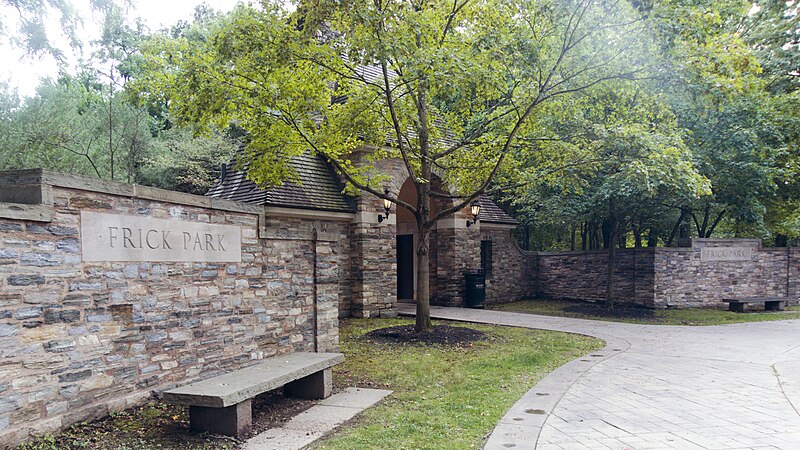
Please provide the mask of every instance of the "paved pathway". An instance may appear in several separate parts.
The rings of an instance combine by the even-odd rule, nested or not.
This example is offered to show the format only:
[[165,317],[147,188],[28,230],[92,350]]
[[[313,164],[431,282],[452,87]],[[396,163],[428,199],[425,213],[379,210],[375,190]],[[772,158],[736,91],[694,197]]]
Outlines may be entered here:
[[361,412],[377,403],[393,392],[388,390],[353,388],[349,388],[333,395],[294,417],[280,427],[269,429],[249,439],[243,446],[243,450],[299,450],[309,446]]
[[[512,407],[489,438],[486,449],[734,449],[739,448],[800,449],[800,320],[703,327],[637,325],[479,310],[433,307],[431,316],[438,318],[572,332],[603,338],[607,344],[604,349],[561,367],[544,379]],[[410,305],[401,307],[406,314],[412,311]]]

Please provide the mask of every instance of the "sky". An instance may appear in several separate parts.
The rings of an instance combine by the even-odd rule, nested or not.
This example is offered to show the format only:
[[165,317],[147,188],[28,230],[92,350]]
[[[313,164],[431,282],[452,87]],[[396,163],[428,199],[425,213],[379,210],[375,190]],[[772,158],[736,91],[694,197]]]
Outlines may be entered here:
[[[21,96],[29,96],[33,94],[41,77],[56,76],[58,72],[57,64],[52,57],[24,57],[23,52],[12,47],[5,38],[0,43],[0,61],[4,62],[0,67],[0,80],[8,83],[12,88],[16,88]],[[151,30],[157,30],[174,24],[180,20],[191,20],[196,4],[206,3],[216,10],[230,11],[241,0],[132,0],[133,9],[128,13],[129,18],[141,17]],[[89,0],[71,0],[83,19],[83,27],[80,33],[85,42],[99,35],[99,26],[89,7]],[[53,24],[48,26],[48,36],[52,42],[57,43],[62,40],[56,18],[56,14],[52,14]],[[13,11],[0,11],[3,20],[13,20]],[[67,45],[58,45],[59,48],[66,49]]]

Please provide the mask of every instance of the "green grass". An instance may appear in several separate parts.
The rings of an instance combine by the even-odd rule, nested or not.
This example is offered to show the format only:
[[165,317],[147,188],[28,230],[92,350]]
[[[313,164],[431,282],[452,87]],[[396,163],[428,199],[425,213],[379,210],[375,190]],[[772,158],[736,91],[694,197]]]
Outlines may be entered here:
[[467,326],[487,333],[493,338],[464,349],[434,346],[375,344],[359,338],[365,333],[378,328],[411,323],[406,320],[373,319],[363,320],[352,319],[341,322],[341,348],[347,360],[335,368],[334,379],[338,387],[355,386],[390,389],[395,392],[381,404],[366,411],[353,423],[341,429],[334,435],[316,446],[323,449],[480,448],[488,435],[508,408],[545,375],[568,361],[602,347],[602,341],[586,337],[561,333],[493,326],[452,324],[456,326]]
[[641,324],[678,325],[714,325],[749,322],[800,319],[800,307],[796,306],[789,307],[783,312],[757,312],[739,313],[716,309],[705,308],[685,309],[652,310],[652,317],[614,317],[570,311],[566,309],[585,304],[585,302],[535,299],[493,306],[492,309],[515,312],[553,316],[612,321]]

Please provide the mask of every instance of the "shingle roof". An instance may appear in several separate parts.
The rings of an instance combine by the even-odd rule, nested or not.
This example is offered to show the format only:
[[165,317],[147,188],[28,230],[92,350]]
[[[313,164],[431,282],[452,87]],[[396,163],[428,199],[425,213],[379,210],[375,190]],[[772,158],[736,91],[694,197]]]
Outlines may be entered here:
[[479,215],[479,220],[482,222],[515,225],[519,224],[519,222],[511,217],[506,213],[486,195],[484,194],[479,197],[481,207]]
[[208,191],[207,196],[261,205],[338,212],[347,212],[352,213],[356,211],[354,199],[342,193],[343,186],[339,181],[329,164],[321,157],[308,154],[293,158],[291,163],[297,173],[299,182],[287,182],[282,185],[263,189],[246,178],[245,170],[233,171],[233,161],[227,165],[228,173],[223,181],[215,185]]

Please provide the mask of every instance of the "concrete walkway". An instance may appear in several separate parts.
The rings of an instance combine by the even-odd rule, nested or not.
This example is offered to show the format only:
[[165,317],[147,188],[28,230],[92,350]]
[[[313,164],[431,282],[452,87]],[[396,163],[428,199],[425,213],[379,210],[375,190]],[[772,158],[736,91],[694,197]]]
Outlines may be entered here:
[[307,410],[299,414],[280,427],[269,429],[249,439],[243,446],[243,450],[297,450],[307,447],[368,408],[374,405],[393,392],[388,390],[355,388],[348,388],[322,401]]
[[[434,307],[431,314],[434,318],[562,331],[594,336],[605,340],[607,345],[603,350],[568,363],[546,377],[512,407],[491,434],[485,449],[735,449],[739,448],[800,449],[800,320],[701,327],[637,325],[491,311]],[[401,313],[413,316],[413,305],[403,305]]]

